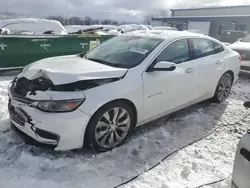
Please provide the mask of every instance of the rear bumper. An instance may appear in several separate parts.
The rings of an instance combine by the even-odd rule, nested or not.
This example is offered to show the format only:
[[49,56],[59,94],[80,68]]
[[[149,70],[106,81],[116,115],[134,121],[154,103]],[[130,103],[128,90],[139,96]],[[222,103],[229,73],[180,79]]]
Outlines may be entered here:
[[243,72],[249,73],[250,71],[250,61],[241,61],[241,64],[240,71]]
[[240,69],[241,72],[250,72],[250,67],[246,66],[241,66]]

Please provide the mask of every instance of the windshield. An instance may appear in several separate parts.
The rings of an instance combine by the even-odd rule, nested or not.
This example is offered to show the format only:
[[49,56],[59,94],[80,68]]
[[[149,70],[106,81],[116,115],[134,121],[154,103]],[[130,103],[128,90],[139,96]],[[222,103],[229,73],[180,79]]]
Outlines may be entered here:
[[250,42],[250,35],[248,35],[246,36],[242,39],[242,42]]
[[118,36],[111,39],[90,51],[84,56],[88,59],[91,60],[111,66],[123,68],[132,68],[138,65],[146,58],[148,54],[152,52],[154,48],[160,44],[163,40],[161,39],[145,37],[131,36],[126,36],[122,35],[124,36]]

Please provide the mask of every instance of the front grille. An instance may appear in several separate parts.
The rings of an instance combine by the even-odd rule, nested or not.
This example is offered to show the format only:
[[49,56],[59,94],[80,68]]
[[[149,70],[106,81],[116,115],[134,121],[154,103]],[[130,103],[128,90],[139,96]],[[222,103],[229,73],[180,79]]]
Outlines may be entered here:
[[9,104],[8,110],[9,108],[9,113],[11,120],[12,120],[18,124],[18,125],[23,126],[25,125],[26,119],[27,119],[25,114],[18,109],[13,106]]
[[241,55],[242,60],[250,60],[250,51],[244,50],[234,50],[237,52]]

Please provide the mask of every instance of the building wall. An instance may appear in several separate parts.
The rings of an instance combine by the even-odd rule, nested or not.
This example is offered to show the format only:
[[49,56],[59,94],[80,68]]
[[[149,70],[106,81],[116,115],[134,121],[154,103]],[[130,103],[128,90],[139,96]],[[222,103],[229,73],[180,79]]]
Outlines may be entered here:
[[193,9],[173,10],[173,16],[211,16],[228,15],[249,15],[250,13],[250,6],[243,6],[239,7],[235,6],[237,7],[223,7],[217,8],[199,9]]
[[[164,22],[163,18],[162,21],[153,21],[152,25],[167,25],[171,22],[171,26],[183,30],[187,29],[188,24],[191,20],[194,21],[208,21],[211,23],[210,28],[209,35],[220,40],[224,42],[235,42],[239,38],[243,37],[246,33],[250,33],[250,17],[249,19],[250,11],[250,5],[246,6],[223,7],[200,9],[190,9],[172,10],[172,17],[181,17],[183,18],[173,19],[169,18],[164,20],[168,22]],[[194,18],[189,18],[193,16],[194,17],[198,17],[197,20]],[[246,17],[239,17],[240,15]]]
[[152,26],[172,26],[166,22],[160,21],[158,21],[152,20],[151,23]]

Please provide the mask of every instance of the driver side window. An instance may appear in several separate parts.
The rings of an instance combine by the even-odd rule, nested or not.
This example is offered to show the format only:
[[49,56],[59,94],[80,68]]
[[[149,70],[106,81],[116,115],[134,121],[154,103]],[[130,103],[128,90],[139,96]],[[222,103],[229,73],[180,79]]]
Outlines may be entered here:
[[173,42],[164,49],[156,59],[157,62],[161,61],[165,61],[172,62],[177,64],[182,63],[188,61],[189,61],[189,48],[187,39],[181,39],[177,41],[175,41]]

